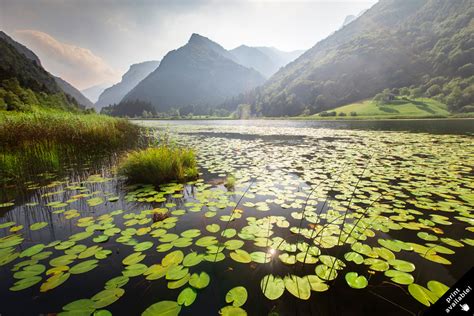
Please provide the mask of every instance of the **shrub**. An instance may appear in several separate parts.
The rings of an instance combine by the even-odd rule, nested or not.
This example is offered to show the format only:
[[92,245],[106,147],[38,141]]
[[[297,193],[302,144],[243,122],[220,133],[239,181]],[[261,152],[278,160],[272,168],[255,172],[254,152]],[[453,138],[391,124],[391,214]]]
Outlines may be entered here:
[[161,184],[173,181],[185,181],[191,179],[196,178],[198,174],[196,163],[195,155],[192,149],[166,145],[162,145],[158,147],[153,147],[129,153],[119,166],[118,170],[120,174],[127,177],[128,181],[135,183],[140,183]]
[[350,116],[357,116],[357,112],[350,112]]
[[344,117],[348,115],[347,114],[343,112],[339,112],[338,116]]

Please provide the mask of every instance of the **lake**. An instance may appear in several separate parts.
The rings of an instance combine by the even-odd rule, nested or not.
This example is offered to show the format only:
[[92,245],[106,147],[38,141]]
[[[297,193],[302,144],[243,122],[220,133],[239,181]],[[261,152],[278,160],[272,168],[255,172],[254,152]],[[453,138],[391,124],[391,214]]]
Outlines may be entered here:
[[2,298],[1,315],[33,315],[74,311],[76,315],[109,315],[103,309],[115,315],[139,315],[153,304],[164,301],[160,306],[187,315],[241,314],[243,309],[250,315],[418,315],[472,267],[474,236],[474,120],[334,121],[257,120],[241,121],[134,121],[150,129],[148,134],[195,148],[200,172],[199,180],[181,184],[173,183],[156,188],[150,185],[130,185],[115,174],[115,166],[123,153],[69,164],[56,171],[34,175],[20,183],[5,184],[0,195],[0,294]]

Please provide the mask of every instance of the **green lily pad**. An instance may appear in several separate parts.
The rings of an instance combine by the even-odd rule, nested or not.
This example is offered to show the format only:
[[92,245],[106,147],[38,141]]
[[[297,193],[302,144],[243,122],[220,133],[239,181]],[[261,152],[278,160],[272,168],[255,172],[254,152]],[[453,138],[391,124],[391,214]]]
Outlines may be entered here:
[[177,316],[181,310],[181,307],[177,302],[173,301],[162,301],[149,306],[142,314],[142,316]]
[[358,289],[362,289],[368,286],[368,282],[365,276],[360,276],[355,272],[350,272],[345,274],[345,279],[347,283],[351,288]]
[[260,286],[262,290],[262,291],[267,298],[271,300],[275,300],[277,299],[284,293],[285,289],[285,284],[283,279],[278,276],[274,276],[270,274],[271,275],[266,275],[261,281]]
[[227,303],[232,303],[233,306],[239,307],[243,305],[244,305],[247,300],[248,296],[247,290],[242,286],[237,286],[239,287],[235,287],[227,292],[225,299]]
[[195,289],[188,287],[186,288],[180,292],[179,296],[178,294],[177,302],[179,305],[190,306],[195,300],[197,296],[197,292]]
[[197,289],[202,289],[208,286],[210,279],[209,275],[205,272],[201,272],[200,274],[195,273],[190,276],[189,283],[190,285]]
[[295,276],[296,275],[292,275],[288,276],[285,276],[284,281],[285,287],[291,294],[300,299],[305,300],[309,299],[311,294],[311,287],[309,282],[307,278]]

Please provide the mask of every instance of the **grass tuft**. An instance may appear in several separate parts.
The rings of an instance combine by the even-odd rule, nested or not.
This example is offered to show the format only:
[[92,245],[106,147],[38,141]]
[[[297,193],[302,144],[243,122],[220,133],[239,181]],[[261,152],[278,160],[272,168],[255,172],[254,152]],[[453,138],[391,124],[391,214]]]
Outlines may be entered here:
[[195,155],[192,149],[166,145],[161,145],[158,147],[154,147],[129,153],[119,166],[118,170],[120,174],[127,177],[128,181],[135,183],[157,184],[161,184],[173,181],[185,181],[191,179],[196,178],[198,174],[196,163]]

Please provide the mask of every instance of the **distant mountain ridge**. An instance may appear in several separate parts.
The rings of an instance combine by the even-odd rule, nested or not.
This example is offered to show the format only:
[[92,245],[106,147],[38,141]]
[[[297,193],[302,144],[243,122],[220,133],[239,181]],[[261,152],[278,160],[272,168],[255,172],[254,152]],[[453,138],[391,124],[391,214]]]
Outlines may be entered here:
[[158,67],[160,61],[147,61],[145,62],[139,63],[131,65],[129,69],[122,77],[120,82],[104,90],[100,95],[95,105],[96,109],[101,109],[102,107],[110,105],[119,103],[127,93],[131,91],[136,85]]
[[[6,76],[10,78],[16,77],[24,87],[30,88],[36,91],[42,91],[45,89],[49,93],[55,93],[62,91],[75,99],[79,105],[88,108],[93,108],[93,103],[83,95],[80,91],[61,78],[52,75],[42,68],[41,62],[37,55],[25,46],[17,42],[5,33],[0,30],[0,38],[10,45],[15,48],[16,51],[32,62],[34,66],[28,65],[23,60],[22,65],[23,70],[19,68],[15,70],[11,68],[9,71],[14,70],[7,76],[4,72],[1,77]],[[31,85],[31,82],[37,80],[41,82],[42,88]],[[31,73],[29,80],[24,77],[27,73]],[[8,55],[5,50],[4,57]],[[8,63],[3,65],[7,67]],[[30,81],[30,83],[24,82],[26,81]],[[5,72],[6,68],[2,71]]]
[[465,106],[471,106],[474,102],[474,7],[469,0],[450,1],[434,0],[381,0],[355,20],[318,43],[293,62],[284,67],[274,75],[261,87],[254,91],[251,97],[246,96],[246,100],[252,104],[254,113],[267,116],[298,115],[304,113],[315,113],[371,97],[385,89],[410,88],[415,97],[422,95],[435,98],[446,103],[453,112]]
[[254,88],[263,83],[265,79],[258,71],[243,66],[237,63],[234,56],[218,44],[199,34],[193,34],[186,45],[169,52],[163,59],[158,67],[127,94],[122,101],[131,101],[138,100],[151,103],[159,112],[165,112],[171,109],[189,106],[195,106],[199,111],[203,111],[218,104],[229,97]]
[[94,108],[94,104],[86,97],[76,88],[61,78],[56,76],[54,77],[56,81],[56,82],[61,89],[67,94],[71,96],[81,105],[87,108]]
[[249,68],[255,69],[268,78],[279,70],[279,69],[295,59],[304,52],[303,50],[288,52],[284,52],[272,47],[251,47],[243,45],[229,51],[235,57],[235,61]]

